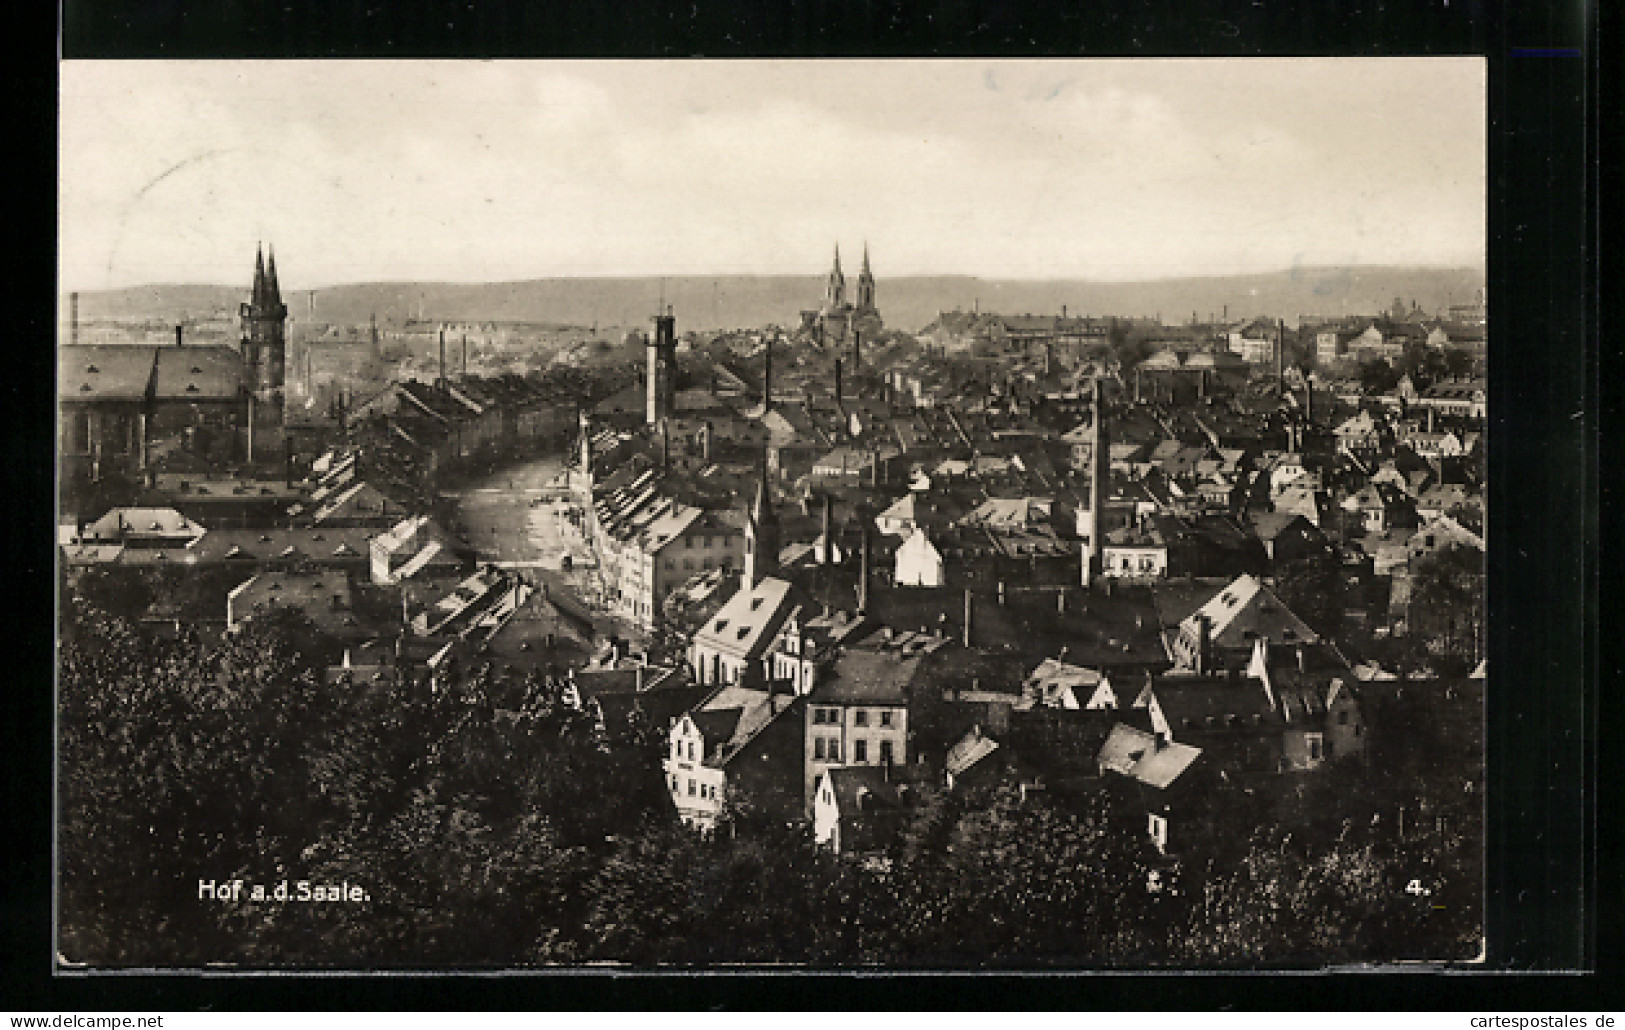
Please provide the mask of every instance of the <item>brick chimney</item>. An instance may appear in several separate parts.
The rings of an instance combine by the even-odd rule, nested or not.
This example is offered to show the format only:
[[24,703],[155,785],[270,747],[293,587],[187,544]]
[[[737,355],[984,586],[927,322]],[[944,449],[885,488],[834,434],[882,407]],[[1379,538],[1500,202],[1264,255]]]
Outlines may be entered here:
[[973,633],[973,595],[971,589],[967,588],[964,590],[963,605],[964,612],[963,619],[963,646],[967,648],[972,647]]

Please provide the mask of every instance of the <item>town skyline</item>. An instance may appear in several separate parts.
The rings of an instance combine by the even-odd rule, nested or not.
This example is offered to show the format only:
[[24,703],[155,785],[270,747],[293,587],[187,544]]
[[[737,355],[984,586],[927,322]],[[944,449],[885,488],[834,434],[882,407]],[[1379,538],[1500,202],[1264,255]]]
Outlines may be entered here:
[[1144,281],[1329,266],[1482,267],[1484,257],[1485,93],[1481,59],[1387,59],[1160,61],[502,62],[65,62],[62,77],[59,277],[63,291],[236,281],[245,242],[263,241],[300,274],[288,289],[396,281],[512,282],[561,277],[823,274],[836,243],[854,268],[867,241],[882,277],[962,275],[1013,280]]

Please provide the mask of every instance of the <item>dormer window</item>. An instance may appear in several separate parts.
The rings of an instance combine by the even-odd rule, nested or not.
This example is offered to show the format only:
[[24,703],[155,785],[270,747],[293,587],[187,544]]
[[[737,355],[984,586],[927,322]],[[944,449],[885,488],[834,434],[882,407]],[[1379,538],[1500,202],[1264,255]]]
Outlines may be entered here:
[[92,374],[99,373],[99,369],[95,364],[91,364],[86,366],[86,372]]
[[195,393],[200,391],[196,384],[189,383],[186,388],[186,393]]

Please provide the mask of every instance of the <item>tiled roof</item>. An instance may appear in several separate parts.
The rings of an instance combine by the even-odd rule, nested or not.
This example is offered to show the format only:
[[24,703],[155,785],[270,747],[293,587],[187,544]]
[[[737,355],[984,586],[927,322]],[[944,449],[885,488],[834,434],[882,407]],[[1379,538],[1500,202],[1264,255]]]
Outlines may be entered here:
[[58,389],[60,399],[65,402],[109,400],[139,401],[146,397],[153,378],[155,363],[155,349],[150,347],[119,345],[67,346],[58,348]]

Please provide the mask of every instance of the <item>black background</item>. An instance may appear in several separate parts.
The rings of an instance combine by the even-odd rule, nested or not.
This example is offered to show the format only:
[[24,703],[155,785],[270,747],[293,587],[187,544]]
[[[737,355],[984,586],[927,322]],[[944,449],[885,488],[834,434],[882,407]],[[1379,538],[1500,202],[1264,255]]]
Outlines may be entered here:
[[[0,733],[10,848],[0,888],[0,941],[7,952],[0,1006],[17,1011],[319,1009],[771,1008],[776,1009],[1424,1009],[1595,1013],[1621,1010],[1619,796],[1598,747],[1619,737],[1619,618],[1597,570],[1620,567],[1612,524],[1599,523],[1599,500],[1611,502],[1618,456],[1600,421],[1618,411],[1620,304],[1606,290],[1598,205],[1603,167],[1617,172],[1617,82],[1598,83],[1621,62],[1597,53],[1619,5],[1533,2],[1325,0],[1187,0],[1102,4],[1032,0],[756,0],[749,2],[560,3],[328,0],[69,0],[59,14],[42,4],[32,32],[14,38],[8,77],[23,90],[10,138],[39,159],[9,162],[26,170],[28,228],[12,234],[12,327],[4,375],[10,628]],[[1430,970],[1255,975],[909,976],[818,974],[391,976],[52,975],[51,874],[55,363],[55,258],[40,243],[55,238],[56,55],[66,58],[347,57],[780,57],[920,55],[1005,57],[1482,54],[1489,61],[1490,569],[1487,970],[1517,970],[1512,976]]]

